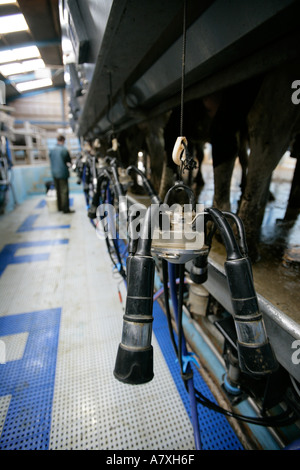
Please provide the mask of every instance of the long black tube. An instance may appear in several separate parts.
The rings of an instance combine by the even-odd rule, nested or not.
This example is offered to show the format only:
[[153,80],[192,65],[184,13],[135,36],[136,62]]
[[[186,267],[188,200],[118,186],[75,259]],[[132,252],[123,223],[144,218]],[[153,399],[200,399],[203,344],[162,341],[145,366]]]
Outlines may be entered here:
[[178,265],[179,273],[179,281],[178,304],[178,313],[177,311],[178,317],[178,344],[179,356],[178,358],[181,370],[183,370],[182,357],[182,353],[186,354],[187,352],[185,346],[183,351],[183,343],[186,344],[183,340],[182,316],[183,310],[183,300],[184,280],[185,266],[184,264],[180,264]]
[[169,303],[169,298],[168,277],[168,264],[166,260],[162,259],[163,282],[164,295],[164,298],[168,327],[172,343],[176,356],[177,358],[178,356],[178,349],[175,338],[174,333]]
[[219,210],[211,208],[206,210],[211,216],[219,229],[223,239],[227,254],[227,260],[224,264],[231,296],[234,313],[233,317],[237,334],[237,345],[240,367],[243,372],[259,376],[269,374],[277,370],[278,364],[266,333],[265,327],[262,315],[259,311],[258,302],[254,286],[250,261],[248,257],[242,256],[229,223]]
[[228,260],[235,259],[241,259],[242,255],[239,248],[235,238],[232,232],[232,230],[227,220],[220,210],[213,208],[209,208],[205,210],[209,213],[219,229],[225,246]]
[[199,391],[195,389],[197,401],[202,405],[208,408],[226,416],[234,418],[238,420],[257,425],[271,427],[280,427],[289,425],[295,422],[298,419],[293,410],[289,409],[286,410],[277,415],[260,417],[255,417],[243,415],[239,414],[223,408],[214,402],[213,402],[206,397]]
[[127,173],[129,174],[133,171],[139,175],[142,179],[143,183],[143,185],[145,189],[149,195],[153,204],[160,204],[161,200],[158,195],[157,195],[150,182],[147,178],[144,173],[135,166],[133,165],[132,165],[127,168]]
[[155,204],[148,207],[142,226],[136,252],[136,254],[140,255],[144,255],[151,256],[152,235],[155,227],[155,222],[158,221],[159,205]]
[[[97,191],[94,195],[93,202],[91,208],[89,208],[88,215],[91,218],[95,218],[97,215],[97,208],[99,203],[102,204],[105,202],[101,200],[101,194],[103,185],[105,184],[105,198],[107,203],[110,205],[112,204],[112,200],[110,192],[110,183],[112,180],[111,176],[107,168],[103,169],[98,177],[97,184]],[[125,281],[126,279],[126,274],[125,270],[123,266],[122,258],[120,252],[118,242],[118,238],[112,237],[112,240],[110,241],[107,234],[105,238],[107,249],[114,266],[118,271]],[[104,231],[107,232],[103,223],[104,213],[100,218]],[[117,263],[114,258],[114,254],[117,258]],[[114,219],[113,221],[109,221],[113,224],[115,223]]]
[[195,195],[191,189],[183,183],[182,182],[178,182],[168,190],[165,196],[164,200],[164,204],[167,204],[171,194],[174,191],[176,191],[180,189],[184,190],[188,196],[189,200],[189,202],[192,206],[192,210],[194,210],[195,212],[196,206]]
[[102,170],[102,171],[99,176],[98,174],[97,181],[97,187],[95,192],[94,190],[94,192],[91,204],[88,209],[88,216],[91,220],[92,219],[96,218],[97,214],[97,208],[101,202],[100,200],[101,198],[101,191],[102,185],[104,181],[109,181],[110,176],[109,175],[107,171]]
[[248,251],[244,226],[240,218],[234,214],[230,212],[226,211],[222,211],[225,217],[232,219],[235,223],[237,227],[238,231],[239,242],[241,251],[244,256],[247,256]]
[[198,418],[197,405],[194,386],[193,376],[191,367],[189,363],[187,365],[187,369],[184,373],[182,360],[183,356],[187,356],[187,349],[182,327],[182,313],[183,291],[183,287],[184,265],[179,265],[180,276],[179,291],[179,295],[177,299],[176,284],[175,265],[171,263],[168,263],[168,267],[170,282],[171,298],[178,330],[178,358],[180,365],[180,369],[189,395],[190,401],[192,422],[194,433],[195,445],[197,450],[200,450],[202,446],[201,443],[200,431]]

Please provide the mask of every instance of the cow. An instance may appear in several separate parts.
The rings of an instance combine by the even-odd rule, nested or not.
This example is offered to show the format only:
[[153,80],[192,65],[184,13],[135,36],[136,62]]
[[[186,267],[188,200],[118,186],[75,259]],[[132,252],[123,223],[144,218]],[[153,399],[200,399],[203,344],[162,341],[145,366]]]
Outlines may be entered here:
[[292,63],[272,71],[265,75],[254,102],[247,116],[247,123],[250,153],[248,161],[247,178],[245,187],[238,213],[244,223],[249,247],[254,261],[259,255],[257,248],[262,221],[269,194],[269,187],[273,171],[299,131],[300,121],[300,108],[291,101],[291,85],[294,79],[300,72],[299,63]]

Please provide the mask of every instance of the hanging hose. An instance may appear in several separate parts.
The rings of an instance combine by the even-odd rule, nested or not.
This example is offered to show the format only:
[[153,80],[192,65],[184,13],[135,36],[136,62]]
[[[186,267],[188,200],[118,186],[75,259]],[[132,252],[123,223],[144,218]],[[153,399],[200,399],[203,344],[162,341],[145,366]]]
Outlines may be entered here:
[[[102,225],[102,228],[105,234],[105,240],[108,252],[108,253],[115,268],[126,282],[126,271],[123,265],[122,257],[120,253],[119,238],[117,230],[115,230],[115,221],[111,213],[110,207],[112,206],[113,200],[110,188],[110,176],[107,170],[103,170],[101,174],[98,179],[97,196],[98,201],[100,202],[100,206],[105,208],[105,204],[109,205],[108,206],[108,210],[102,210],[98,214],[99,221]],[[108,215],[108,227],[105,227],[103,220]],[[102,187],[105,184],[104,188],[105,196],[103,199],[101,195]],[[113,237],[109,238],[109,230],[111,233]]]
[[254,288],[252,272],[249,258],[241,253],[230,226],[222,212],[214,208],[206,209],[211,216],[220,231],[227,253],[227,259],[224,265],[227,277],[234,313],[233,317],[237,334],[237,345],[240,367],[243,372],[256,376],[261,376],[269,374],[277,370],[278,363],[270,344],[266,331],[262,315],[259,311],[257,296]]
[[178,349],[175,338],[172,324],[172,320],[171,315],[169,303],[169,296],[168,275],[168,264],[166,260],[162,259],[163,281],[164,299],[167,319],[169,331],[172,343],[176,356],[177,358],[178,356]]
[[161,202],[160,198],[159,197],[155,192],[150,182],[147,178],[144,173],[135,166],[133,165],[132,165],[127,168],[127,173],[129,174],[134,171],[136,173],[142,178],[144,188],[149,195],[153,204],[160,204]]
[[[116,237],[113,237],[112,240],[115,252],[117,256],[118,262],[118,264],[115,264],[117,269],[125,281],[126,277],[126,273],[123,266],[122,259],[120,254],[119,243],[119,237],[118,233],[116,233]],[[109,205],[112,205],[112,197],[109,184],[108,182],[107,189],[107,201]],[[111,225],[115,226],[115,222],[114,220],[110,220]],[[106,236],[106,238],[108,244],[108,240]]]
[[171,297],[174,313],[178,328],[178,358],[180,365],[182,376],[186,383],[190,400],[192,423],[193,427],[196,450],[200,450],[202,448],[201,441],[196,401],[192,371],[189,363],[187,364],[187,368],[185,372],[183,372],[182,356],[188,356],[188,354],[182,328],[182,303],[183,285],[184,265],[180,265],[179,270],[180,268],[179,298],[177,298],[175,265],[171,263],[168,263],[168,270],[170,281],[170,287]]
[[222,211],[223,215],[233,220],[236,225],[237,229],[237,233],[239,240],[239,247],[243,256],[247,256],[248,251],[244,226],[241,220],[238,216],[233,213],[226,211]]

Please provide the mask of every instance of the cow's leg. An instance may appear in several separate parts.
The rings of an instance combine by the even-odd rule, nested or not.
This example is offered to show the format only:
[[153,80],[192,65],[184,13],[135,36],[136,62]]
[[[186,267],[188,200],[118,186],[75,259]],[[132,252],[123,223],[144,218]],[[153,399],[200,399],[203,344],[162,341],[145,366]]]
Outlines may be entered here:
[[254,261],[258,256],[257,245],[259,241],[260,229],[268,197],[269,186],[272,173],[290,143],[291,135],[295,130],[299,116],[299,109],[291,102],[291,84],[296,72],[295,65],[283,67],[268,74],[265,78],[256,100],[248,116],[248,127],[251,153],[249,158],[246,188],[240,205],[239,214],[244,223],[250,255]]
[[236,133],[230,128],[224,128],[219,124],[217,128],[213,131],[211,140],[214,177],[214,193],[213,206],[220,210],[230,210],[231,205],[230,202],[230,189],[233,170],[237,154],[237,142]]
[[230,189],[233,170],[238,151],[236,113],[234,98],[231,93],[224,92],[222,100],[218,101],[218,105],[215,109],[212,117],[212,121],[210,131],[210,140],[212,148],[212,153],[214,177],[214,191],[213,206],[220,210],[230,210]]
[[231,206],[230,201],[230,188],[232,175],[235,161],[235,157],[214,167],[214,193],[213,206],[221,210],[229,211]]
[[300,207],[300,134],[298,134],[293,145],[291,153],[291,157],[297,159],[293,177],[287,208],[287,212],[286,216],[293,213],[294,215],[298,214]]
[[157,193],[159,193],[164,163],[166,158],[165,152],[164,133],[164,128],[166,117],[162,115],[159,119],[149,121],[147,124],[146,137],[146,141],[150,156],[151,177],[151,181],[153,186]]
[[246,130],[242,128],[238,134],[238,156],[241,167],[242,172],[241,175],[241,181],[240,185],[241,189],[241,197],[243,194],[245,189],[247,176],[248,162],[248,135]]
[[[255,166],[254,157],[251,162],[253,165],[249,165],[246,188],[241,203],[240,208],[238,213],[244,223],[249,251],[249,254],[254,262],[258,259],[258,246],[260,229],[262,222],[266,205],[268,201],[269,189],[272,172],[272,168],[262,167],[258,170]],[[279,156],[278,161],[281,160]]]

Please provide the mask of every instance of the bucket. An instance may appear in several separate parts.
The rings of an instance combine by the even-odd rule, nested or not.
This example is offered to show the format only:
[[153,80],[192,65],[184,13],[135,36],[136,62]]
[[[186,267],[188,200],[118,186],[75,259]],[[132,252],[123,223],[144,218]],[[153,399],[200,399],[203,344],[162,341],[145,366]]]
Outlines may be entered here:
[[54,189],[49,189],[46,195],[46,199],[48,210],[49,212],[54,213],[52,212],[57,212],[58,208],[57,207],[57,197],[56,190]]

